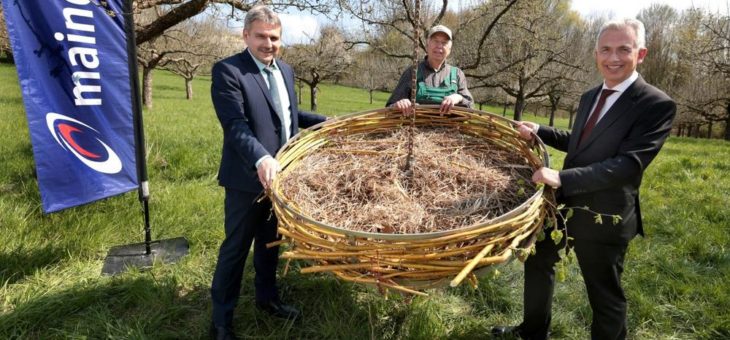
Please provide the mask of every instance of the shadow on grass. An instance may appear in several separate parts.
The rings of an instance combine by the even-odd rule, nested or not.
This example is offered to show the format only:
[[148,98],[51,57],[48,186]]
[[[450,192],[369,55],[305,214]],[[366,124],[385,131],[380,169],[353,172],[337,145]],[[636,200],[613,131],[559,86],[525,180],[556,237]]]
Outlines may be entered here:
[[159,84],[161,85],[156,85],[154,86],[154,90],[161,91],[171,91],[169,90],[176,91],[182,91],[183,94],[185,91],[185,89],[184,85],[173,85]]
[[[52,284],[47,285],[48,292],[28,292],[29,296],[10,297],[6,303],[10,308],[4,314],[0,313],[0,339],[48,338],[124,338],[147,339],[207,339],[210,320],[210,300],[208,282],[199,284],[191,288],[171,275],[147,272],[125,274],[119,277],[84,280],[69,284],[69,288],[55,291]],[[285,301],[299,307],[303,313],[302,319],[295,322],[275,318],[254,308],[253,286],[250,273],[245,281],[234,319],[236,333],[242,337],[285,339],[291,338],[302,339],[358,339],[370,337],[369,319],[375,319],[367,305],[360,304],[352,297],[358,292],[332,278],[308,276],[291,280],[287,277],[282,280],[285,287],[281,291]]]
[[48,246],[41,249],[32,249],[32,251],[13,251],[0,253],[0,279],[0,283],[13,284],[32,274],[40,269],[59,263],[66,255],[66,251],[61,248],[53,246]]
[[15,95],[11,96],[10,95],[2,94],[0,97],[4,103],[5,104],[9,106],[18,107],[19,109],[23,107],[23,101],[22,97],[16,96]]
[[376,310],[381,310],[370,302],[358,299],[360,292],[350,284],[340,281],[329,275],[300,274],[297,270],[293,270],[279,279],[280,293],[282,300],[295,306],[301,310],[302,318],[294,323],[273,318],[253,308],[254,301],[253,288],[253,275],[247,275],[242,296],[237,309],[235,327],[239,336],[250,337],[312,339],[360,339],[371,338],[371,332],[379,333],[376,329]]
[[205,299],[206,289],[183,290],[176,282],[174,278],[155,278],[150,275],[140,274],[145,276],[133,277],[100,279],[92,283],[72,284],[68,289],[50,293],[36,294],[37,298],[19,302],[11,311],[0,315],[0,338],[57,338],[80,337],[100,338],[105,337],[136,338],[189,338],[195,334],[202,334],[201,324],[194,321],[206,312]]
[[[187,103],[192,103],[192,101],[187,99],[186,98],[186,94],[185,89],[181,89],[178,96],[176,92],[176,94],[174,95],[169,93],[161,94],[156,94],[154,95],[154,99],[164,100],[178,100],[182,103],[180,104]],[[192,97],[195,98],[195,92]],[[154,107],[155,103],[153,100],[153,105]]]

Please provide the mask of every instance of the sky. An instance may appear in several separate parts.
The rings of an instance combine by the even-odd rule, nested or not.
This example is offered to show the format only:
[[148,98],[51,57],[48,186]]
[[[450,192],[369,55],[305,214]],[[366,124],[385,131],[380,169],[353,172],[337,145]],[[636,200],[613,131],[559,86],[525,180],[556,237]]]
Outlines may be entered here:
[[287,14],[283,13],[279,15],[282,25],[282,43],[286,45],[301,43],[308,43],[311,38],[317,38],[320,27],[326,22],[323,20],[318,20],[318,18],[310,14]]
[[[680,11],[695,6],[704,8],[713,12],[729,13],[730,0],[611,0],[607,1],[587,0],[572,0],[572,9],[578,12],[585,17],[596,15],[605,15],[618,18],[625,17],[635,17],[640,10],[656,3],[669,5]],[[307,43],[312,38],[318,38],[319,28],[328,23],[324,17],[316,17],[308,13],[300,13],[293,12],[288,14],[279,14],[282,21],[283,30],[282,42],[286,45],[298,43]],[[456,11],[462,3],[473,3],[473,0],[458,0],[449,2],[449,7]]]
[[666,4],[671,6],[679,11],[687,9],[694,6],[704,8],[713,12],[719,11],[723,13],[727,12],[727,6],[730,6],[730,1],[722,0],[615,0],[605,1],[583,0],[573,0],[571,7],[585,17],[593,15],[610,14],[614,14],[610,17],[620,18],[627,17],[634,17],[643,9],[655,4]]

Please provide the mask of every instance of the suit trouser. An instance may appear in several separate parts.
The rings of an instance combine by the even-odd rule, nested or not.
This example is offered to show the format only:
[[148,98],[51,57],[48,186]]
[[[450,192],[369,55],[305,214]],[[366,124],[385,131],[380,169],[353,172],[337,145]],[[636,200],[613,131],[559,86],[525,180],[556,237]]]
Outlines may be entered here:
[[278,297],[276,282],[276,272],[278,260],[278,246],[266,249],[266,244],[278,239],[276,230],[277,220],[271,209],[271,203],[267,198],[257,203],[258,193],[245,192],[226,188],[225,193],[225,238],[221,245],[211,287],[211,295],[213,307],[212,320],[215,325],[220,327],[232,325],[233,313],[239,297],[244,267],[252,243],[254,243],[255,295],[256,301],[269,301]]
[[[591,241],[573,240],[571,245],[576,255],[582,273],[593,314],[591,333],[591,339],[625,339],[627,332],[626,318],[627,310],[627,303],[621,284],[621,277],[627,245],[603,244]],[[524,339],[547,339],[549,335],[549,327],[551,319],[551,310],[555,281],[555,263],[559,260],[558,253],[563,245],[556,245],[547,232],[545,239],[536,244],[536,254],[529,257],[525,262],[524,311],[521,334]]]

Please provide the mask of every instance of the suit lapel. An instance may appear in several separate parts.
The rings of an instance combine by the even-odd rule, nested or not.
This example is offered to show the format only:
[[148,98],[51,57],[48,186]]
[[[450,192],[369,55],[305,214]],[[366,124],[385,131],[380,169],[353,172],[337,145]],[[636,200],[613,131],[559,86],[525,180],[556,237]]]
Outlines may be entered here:
[[630,113],[631,109],[635,103],[635,98],[640,88],[644,84],[643,80],[640,76],[636,81],[627,88],[605,114],[598,122],[587,138],[579,147],[577,151],[580,151],[588,146],[602,134],[607,131],[610,126],[618,119]]
[[573,128],[571,132],[571,137],[569,141],[569,154],[577,148],[578,141],[591,110],[594,103],[598,94],[602,87],[600,86],[589,91],[587,96],[584,97],[591,99],[581,104],[580,108],[576,116],[576,120],[573,125]]
[[298,129],[298,119],[296,109],[296,104],[297,102],[296,93],[294,89],[294,83],[290,82],[290,78],[293,82],[294,78],[292,69],[287,65],[281,61],[277,61],[280,71],[284,80],[285,86],[289,100],[289,109],[291,126],[290,127],[291,131],[291,136],[293,136],[297,133]]
[[247,48],[243,53],[242,57],[245,63],[248,72],[255,80],[267,101],[273,116],[276,120],[280,120],[274,108],[273,100],[271,97],[269,89],[262,73],[259,69],[253,58]]

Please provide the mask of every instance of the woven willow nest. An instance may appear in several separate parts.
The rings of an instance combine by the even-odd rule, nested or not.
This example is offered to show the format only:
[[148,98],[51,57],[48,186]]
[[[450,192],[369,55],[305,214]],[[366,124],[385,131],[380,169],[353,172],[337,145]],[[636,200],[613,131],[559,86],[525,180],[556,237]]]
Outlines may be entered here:
[[[450,283],[454,287],[467,278],[476,285],[476,271],[508,260],[516,253],[521,256],[534,244],[536,233],[549,213],[548,193],[542,186],[530,187],[526,195],[521,189],[524,201],[502,208],[499,215],[479,214],[479,208],[473,211],[478,215],[458,220],[429,220],[427,228],[372,228],[352,227],[358,223],[331,224],[312,216],[320,215],[302,208],[308,205],[294,200],[291,176],[295,171],[314,167],[317,163],[307,158],[352,138],[362,143],[364,136],[392,136],[408,129],[410,118],[404,118],[399,111],[387,108],[332,119],[300,134],[286,145],[277,156],[282,168],[269,193],[279,224],[279,233],[285,237],[281,242],[290,244],[289,250],[282,254],[282,258],[307,260],[312,265],[302,269],[303,273],[330,272],[345,280],[372,284],[405,292],[421,294],[421,290]],[[529,143],[520,138],[511,121],[494,114],[456,107],[447,115],[439,114],[439,106],[417,106],[415,120],[416,131],[448,131],[459,141],[473,145],[482,144],[479,148],[480,152],[498,154],[529,173],[549,162],[543,142]],[[419,170],[419,153],[415,152],[414,178]],[[373,152],[359,148],[357,154],[348,150],[352,157]],[[317,173],[325,178],[332,175],[318,169]],[[403,190],[404,200],[410,188]],[[373,221],[372,225],[383,225],[378,221]],[[357,210],[345,213],[358,215]],[[455,225],[443,226],[444,221]]]

